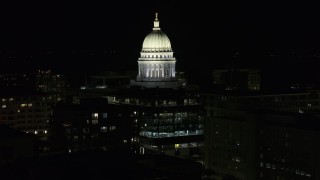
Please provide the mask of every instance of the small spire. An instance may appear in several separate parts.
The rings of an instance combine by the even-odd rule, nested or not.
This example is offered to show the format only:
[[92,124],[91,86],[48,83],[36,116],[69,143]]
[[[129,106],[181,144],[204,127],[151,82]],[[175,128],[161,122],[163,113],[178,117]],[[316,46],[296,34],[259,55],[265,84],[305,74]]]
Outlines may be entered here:
[[158,21],[158,13],[156,11],[155,16],[155,21]]
[[155,15],[154,26],[153,30],[160,30],[158,17],[158,13],[156,11]]

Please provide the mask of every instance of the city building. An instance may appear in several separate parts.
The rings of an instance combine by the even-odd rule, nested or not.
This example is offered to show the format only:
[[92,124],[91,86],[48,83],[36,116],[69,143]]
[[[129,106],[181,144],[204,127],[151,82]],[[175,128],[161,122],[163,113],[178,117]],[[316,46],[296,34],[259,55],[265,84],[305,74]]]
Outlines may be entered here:
[[38,93],[39,92],[51,96],[51,100],[53,104],[54,104],[62,100],[64,100],[65,96],[66,86],[67,86],[66,81],[64,75],[54,73],[50,70],[38,70],[38,71],[35,75],[35,85]]
[[155,153],[163,153],[168,155],[189,158],[193,156],[198,158],[203,155],[203,107],[199,95],[196,91],[183,89],[148,88],[144,89],[127,89],[117,94],[107,96],[109,104],[112,104],[129,110],[129,118],[134,124],[133,135],[131,143],[136,147],[138,147],[137,151],[142,154]]
[[[163,153],[168,155],[186,158],[193,158],[198,161],[202,161],[204,144],[203,143],[203,108],[200,97],[198,88],[189,85],[185,82],[184,73],[177,73],[175,69],[176,63],[169,38],[160,30],[158,16],[156,13],[153,31],[145,37],[138,62],[138,71],[136,79],[131,81],[129,86],[122,85],[115,88],[109,78],[100,76],[95,76],[96,79],[100,79],[100,84],[88,88],[84,87],[79,90],[78,97],[72,98],[76,102],[83,97],[107,97],[110,108],[119,109],[119,117],[123,117],[124,120],[129,121],[128,125],[131,130],[131,137],[127,143],[130,143],[134,152],[138,154],[146,154]],[[117,82],[122,77],[114,76]]]
[[130,146],[131,132],[130,122],[124,112],[124,108],[120,109],[116,107],[109,106],[106,98],[85,98],[80,100],[79,104],[71,103],[59,103],[54,109],[53,120],[51,126],[51,133],[49,139],[49,143],[53,152],[67,152],[69,153],[83,151],[100,150],[104,151],[118,149],[129,149]]
[[31,158],[37,157],[38,153],[37,146],[38,145],[36,136],[31,134],[28,134],[24,132],[8,127],[10,126],[4,125],[0,125],[0,167],[5,166],[9,164],[11,164],[22,159]]
[[1,171],[0,178],[3,179],[51,179],[49,180],[58,179],[62,180],[71,179],[89,179],[93,180],[106,179],[142,179],[146,180],[163,179],[187,179],[200,180],[202,176],[202,167],[200,163],[173,157],[169,157],[164,155],[134,155],[119,151],[106,152],[104,151],[91,151],[89,152],[80,152],[67,154],[65,153],[57,153],[39,157],[35,160],[31,159],[26,159],[23,161],[19,161],[14,164],[7,164],[2,167],[0,163]]
[[45,152],[49,150],[46,144],[47,138],[49,131],[49,124],[52,119],[52,111],[57,102],[64,100],[65,82],[64,77],[61,75],[52,73],[50,70],[45,71],[39,70],[38,72],[26,74],[4,74],[0,75],[0,84],[1,88],[0,101],[0,124],[4,124],[8,125],[12,128],[36,135],[40,137],[39,146],[39,152]]
[[205,94],[205,109],[206,113],[205,118],[205,166],[214,172],[215,179],[221,179],[226,176],[232,175],[238,179],[318,179],[318,167],[316,154],[318,147],[316,140],[319,135],[318,122],[320,118],[308,114],[319,110],[320,95],[318,91],[295,91],[284,93],[266,93],[260,92],[248,94],[242,94],[237,92],[221,93],[211,93]]
[[260,111],[233,111],[222,117],[214,117],[213,120],[205,124],[206,152],[205,165],[213,171],[215,179],[221,179],[229,175],[236,177],[236,179],[246,179],[250,180],[259,179],[318,179],[320,165],[318,152],[320,147],[317,141],[320,135],[319,126],[319,117],[312,115],[297,113]]
[[261,88],[261,75],[260,70],[256,69],[241,69],[232,68],[228,69],[217,69],[213,70],[212,74],[213,76],[213,85],[219,88],[226,90],[238,90],[247,91],[245,90],[254,91],[259,91]]
[[139,85],[145,87],[173,88],[177,88],[178,84],[176,77],[176,72],[175,68],[176,64],[176,60],[174,56],[173,57],[173,52],[170,41],[168,37],[160,28],[160,23],[158,17],[158,12],[156,14],[154,22],[154,26],[151,33],[146,36],[143,42],[142,49],[140,53],[140,57],[138,60],[138,75],[135,82],[134,80],[131,85]]
[[49,96],[33,94],[16,94],[14,95],[2,95],[0,98],[1,111],[0,112],[0,124],[5,124],[10,125],[10,127],[30,133],[39,135],[43,135],[47,133],[49,123],[51,119],[52,113],[52,107],[48,102],[52,98]]

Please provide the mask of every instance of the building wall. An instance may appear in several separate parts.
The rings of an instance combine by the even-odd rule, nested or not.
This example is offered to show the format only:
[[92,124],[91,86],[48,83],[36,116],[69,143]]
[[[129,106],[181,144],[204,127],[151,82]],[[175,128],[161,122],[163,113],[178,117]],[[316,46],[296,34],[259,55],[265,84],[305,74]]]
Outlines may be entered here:
[[117,105],[121,107],[130,106],[130,116],[135,124],[138,133],[132,138],[138,140],[134,142],[139,144],[137,152],[144,153],[165,153],[171,155],[189,157],[194,154],[201,154],[203,150],[198,150],[203,148],[203,107],[200,98],[197,93],[182,90],[154,89],[150,89],[146,90],[140,90],[137,92],[133,92],[129,95],[120,95],[108,96],[109,102],[111,104]]
[[[293,112],[302,116],[304,111],[319,109],[318,103],[319,99],[318,91],[308,93],[282,94],[251,96],[233,96],[208,94],[205,99],[205,151],[205,163],[206,167],[214,171],[217,179],[221,179],[226,175],[230,174],[240,179],[286,179],[290,177],[296,179],[316,179],[317,173],[314,169],[318,168],[317,160],[318,156],[315,151],[319,149],[318,144],[316,140],[320,134],[312,130],[307,130],[297,125],[298,119],[294,116],[274,115],[274,116],[258,113],[253,113],[253,111],[267,109],[281,113],[285,112],[289,113]],[[309,120],[306,116],[305,121]],[[293,124],[296,127],[292,128]],[[268,163],[268,168],[265,164]]]
[[23,131],[35,134],[46,134],[48,129],[48,124],[51,119],[52,114],[52,110],[51,106],[49,102],[52,97],[50,96],[35,95],[31,96],[11,96],[7,97],[7,96],[0,97],[0,105],[1,109],[0,114],[0,124],[8,124],[12,127]]

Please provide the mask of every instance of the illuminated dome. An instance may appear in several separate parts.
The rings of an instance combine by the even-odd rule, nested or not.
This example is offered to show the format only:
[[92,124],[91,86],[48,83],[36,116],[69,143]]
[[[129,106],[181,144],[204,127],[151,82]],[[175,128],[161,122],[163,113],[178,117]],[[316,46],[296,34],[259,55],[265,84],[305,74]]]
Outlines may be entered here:
[[162,87],[169,88],[167,87],[173,88],[177,87],[177,83],[175,74],[176,74],[175,68],[176,64],[176,60],[173,54],[175,53],[172,50],[170,41],[166,34],[161,31],[159,25],[158,16],[157,12],[154,22],[154,26],[152,32],[147,35],[144,40],[138,61],[138,75],[136,80],[136,84],[145,87]]
[[172,51],[170,41],[167,35],[163,32],[161,30],[159,26],[159,23],[158,18],[156,13],[156,17],[154,23],[154,27],[151,33],[150,33],[145,37],[142,48],[142,52],[168,52]]

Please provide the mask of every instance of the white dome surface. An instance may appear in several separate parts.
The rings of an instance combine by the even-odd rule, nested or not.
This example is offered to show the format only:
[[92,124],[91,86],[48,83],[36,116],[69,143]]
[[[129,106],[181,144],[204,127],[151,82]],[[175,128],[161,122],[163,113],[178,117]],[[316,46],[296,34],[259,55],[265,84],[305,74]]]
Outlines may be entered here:
[[165,52],[172,51],[170,41],[166,34],[164,33],[160,30],[153,30],[152,32],[148,34],[144,40],[142,48],[142,51],[145,52],[151,51],[154,52]]
[[143,42],[142,51],[143,52],[171,52],[172,50],[170,41],[168,37],[165,33],[160,30],[158,18],[156,13],[156,18],[154,22],[154,26],[153,31],[146,36]]

